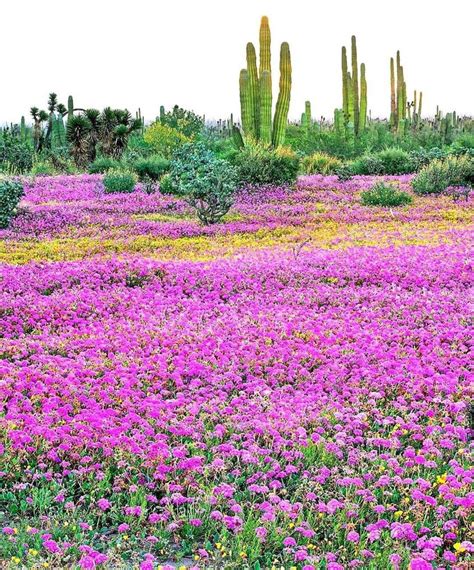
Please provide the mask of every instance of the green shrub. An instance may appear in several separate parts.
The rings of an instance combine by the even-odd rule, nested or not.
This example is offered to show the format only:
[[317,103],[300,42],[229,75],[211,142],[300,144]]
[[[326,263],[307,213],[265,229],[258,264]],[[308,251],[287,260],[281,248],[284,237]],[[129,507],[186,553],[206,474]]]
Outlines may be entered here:
[[451,186],[472,186],[474,183],[474,158],[467,155],[461,155],[459,156],[449,156],[444,159],[432,161],[421,170],[415,177],[412,182],[413,189],[416,193],[421,195],[442,193],[445,189]]
[[448,153],[458,155],[463,154],[467,154],[474,157],[474,133],[468,132],[459,134],[454,141],[448,149]]
[[229,210],[233,203],[234,195],[238,185],[237,169],[226,161],[218,158],[201,143],[195,145],[187,144],[177,151],[171,163],[169,172],[162,180],[161,186],[165,185],[165,191],[173,193],[181,197],[194,208],[200,221],[206,225],[218,222]]
[[401,206],[409,204],[413,201],[412,197],[407,192],[401,191],[393,184],[386,184],[382,182],[377,182],[372,188],[361,193],[361,203],[365,206],[375,206],[392,207]]
[[234,162],[238,171],[239,181],[243,184],[247,184],[252,186],[277,185],[285,185],[292,184],[296,180],[299,169],[299,158],[291,149],[283,147],[275,149],[260,144],[252,143],[247,143],[245,147],[235,158]]
[[396,175],[409,173],[413,171],[414,166],[409,153],[399,148],[389,148],[373,154],[366,154],[354,160],[354,170],[356,174],[367,175]]
[[132,193],[137,182],[137,178],[135,174],[127,171],[113,170],[107,172],[103,179],[104,189],[106,193]]
[[145,130],[144,138],[145,142],[152,148],[155,153],[169,159],[178,148],[190,142],[190,139],[177,130],[167,125],[156,122]]
[[134,162],[132,166],[140,181],[151,180],[155,182],[157,181],[165,174],[169,167],[170,161],[159,155],[154,155],[147,158],[140,159]]
[[23,189],[23,185],[19,179],[0,178],[0,228],[7,228],[11,219],[15,213],[18,205],[24,193]]
[[52,176],[57,174],[56,170],[52,164],[48,161],[39,161],[32,166],[31,173],[34,176]]
[[204,127],[204,118],[194,113],[193,111],[187,110],[175,105],[171,111],[165,112],[160,114],[160,122],[162,125],[166,125],[178,131],[190,139],[194,139],[200,134]]
[[92,174],[103,174],[113,169],[120,169],[120,162],[109,157],[102,157],[98,158],[88,166],[88,172]]
[[302,159],[302,169],[305,174],[323,174],[325,175],[334,174],[338,168],[342,167],[342,161],[324,152],[317,152]]
[[413,165],[413,171],[418,172],[422,168],[431,162],[432,160],[445,158],[443,157],[447,156],[445,151],[437,147],[434,147],[430,149],[421,148],[414,150],[410,152],[410,159]]
[[4,133],[0,137],[0,170],[16,174],[21,174],[29,172],[33,163],[33,148],[25,141],[20,139],[9,133]]

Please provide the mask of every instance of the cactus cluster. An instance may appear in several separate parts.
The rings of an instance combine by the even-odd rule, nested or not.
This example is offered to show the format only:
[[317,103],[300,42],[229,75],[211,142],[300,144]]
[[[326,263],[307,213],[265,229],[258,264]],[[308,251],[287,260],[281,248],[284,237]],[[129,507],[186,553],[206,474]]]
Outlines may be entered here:
[[254,45],[250,41],[246,47],[247,67],[241,70],[239,79],[242,129],[245,137],[276,147],[281,146],[284,142],[290,102],[292,73],[290,49],[286,42],[282,43],[280,53],[280,72],[279,93],[272,122],[272,82],[271,59],[271,36],[268,18],[264,16],[261,21],[259,40],[259,64],[257,68],[257,57]]
[[390,127],[395,131],[401,135],[405,133],[408,126],[416,127],[421,122],[422,102],[422,91],[418,94],[415,89],[412,102],[407,100],[407,90],[404,69],[401,63],[400,51],[397,51],[396,58],[390,58],[390,98],[391,102],[390,113]]
[[359,70],[356,37],[352,35],[351,42],[351,71],[349,71],[348,65],[347,50],[345,46],[342,47],[341,55],[342,87],[342,110],[336,110],[336,125],[341,123],[341,117],[337,111],[342,111],[342,118],[344,122],[345,128],[356,135],[363,133],[366,127],[367,121],[367,86],[365,64],[360,64],[360,82],[359,79]]

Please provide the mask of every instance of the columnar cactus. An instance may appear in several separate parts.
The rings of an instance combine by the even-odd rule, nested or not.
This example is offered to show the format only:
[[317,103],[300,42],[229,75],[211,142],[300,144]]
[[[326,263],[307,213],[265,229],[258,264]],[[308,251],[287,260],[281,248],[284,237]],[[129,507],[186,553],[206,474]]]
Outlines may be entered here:
[[360,69],[360,78],[361,82],[360,95],[360,106],[359,117],[358,132],[361,133],[365,130],[366,126],[367,118],[367,83],[365,73],[365,65],[366,64],[362,63]]
[[421,120],[422,108],[422,98],[423,94],[420,90],[419,98],[418,109],[418,120]]
[[242,125],[244,135],[267,144],[272,144],[276,146],[283,144],[288,120],[289,105],[291,90],[291,58],[288,44],[282,44],[280,56],[280,90],[272,127],[272,86],[271,63],[271,37],[268,18],[264,16],[261,21],[260,34],[260,59],[258,69],[255,46],[248,42],[246,50],[247,68],[240,72],[240,94]]
[[254,124],[253,113],[253,109],[250,94],[249,84],[248,73],[246,69],[242,69],[240,73],[240,94],[241,114],[241,118],[243,131],[247,134],[253,132]]
[[[365,129],[367,121],[367,84],[365,74],[365,65],[361,63],[361,75],[359,83],[359,69],[357,51],[356,36],[351,36],[351,72],[348,71],[347,53],[346,46],[342,46],[341,57],[342,83],[342,111],[344,115],[345,123],[350,135],[357,134]],[[362,82],[362,65],[364,72],[364,79]],[[361,110],[364,114],[363,118],[361,115]],[[364,109],[361,108],[363,104]],[[364,101],[361,100],[365,97]]]
[[391,97],[391,104],[390,121],[390,125],[393,129],[398,123],[397,110],[397,104],[395,84],[395,70],[394,59],[392,56],[390,59],[390,75]]
[[74,115],[74,105],[73,98],[70,94],[68,97],[68,102],[67,109],[68,107],[67,115],[67,119],[69,122]]
[[271,74],[269,70],[263,70],[260,77],[260,95],[259,99],[260,103],[260,131],[259,129],[260,140],[265,144],[270,144],[272,141],[272,89]]
[[259,109],[260,89],[257,67],[257,61],[255,48],[253,44],[249,42],[246,49],[247,57],[247,68],[249,88],[249,94],[251,102],[253,126],[251,132],[251,133],[257,140],[259,137],[259,123],[260,113]]
[[351,52],[352,74],[352,85],[354,105],[354,127],[357,135],[359,128],[359,88],[358,69],[357,52],[356,37],[353,35],[351,39]]
[[349,107],[348,102],[349,98],[348,91],[348,76],[347,53],[346,48],[344,45],[342,48],[341,68],[342,66],[342,109],[347,121],[349,114]]
[[291,95],[292,73],[291,58],[289,44],[285,42],[281,44],[280,57],[280,72],[279,93],[276,106],[273,124],[272,143],[274,147],[280,146],[284,143],[286,129],[288,122],[288,115]]

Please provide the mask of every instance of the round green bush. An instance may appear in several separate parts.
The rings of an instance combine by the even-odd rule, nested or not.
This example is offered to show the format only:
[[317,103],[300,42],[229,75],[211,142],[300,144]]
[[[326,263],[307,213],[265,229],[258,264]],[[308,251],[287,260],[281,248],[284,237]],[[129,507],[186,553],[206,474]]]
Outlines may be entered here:
[[18,179],[0,178],[0,228],[7,228],[11,219],[15,213],[18,205],[24,193],[22,182]]
[[88,166],[88,172],[92,174],[103,174],[111,170],[115,169],[119,169],[120,165],[120,162],[109,157],[102,157],[98,158]]
[[410,204],[413,200],[411,196],[407,192],[401,191],[395,186],[392,184],[386,184],[382,182],[378,182],[370,189],[361,193],[361,205],[368,206],[396,207]]
[[412,185],[415,193],[422,195],[433,194],[439,194],[451,186],[472,186],[474,183],[474,158],[468,155],[453,156],[438,160],[434,160],[420,170],[413,180]]
[[167,171],[169,169],[170,161],[159,155],[155,155],[148,158],[143,158],[136,161],[132,164],[132,168],[137,175],[140,181],[150,180],[154,182],[158,181]]
[[234,159],[234,163],[237,168],[240,183],[252,186],[279,185],[288,185],[295,182],[298,174],[300,161],[298,156],[291,149],[282,147],[275,149],[259,144],[247,143],[245,147]]
[[399,148],[388,148],[379,152],[371,154],[366,154],[358,158],[354,162],[354,170],[356,174],[367,175],[399,175],[413,172],[414,168],[414,164],[409,153]]
[[314,174],[321,174],[325,175],[334,174],[342,165],[342,161],[324,152],[316,152],[302,159],[302,170],[304,173],[309,175]]
[[103,178],[104,189],[106,193],[132,193],[137,182],[137,179],[135,174],[131,172],[110,170]]

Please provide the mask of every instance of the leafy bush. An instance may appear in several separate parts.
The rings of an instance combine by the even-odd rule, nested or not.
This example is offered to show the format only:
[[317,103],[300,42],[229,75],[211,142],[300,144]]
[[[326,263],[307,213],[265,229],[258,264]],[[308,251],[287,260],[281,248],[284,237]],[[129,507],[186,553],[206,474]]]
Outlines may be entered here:
[[458,155],[463,154],[467,154],[473,157],[474,155],[474,133],[469,132],[465,132],[460,134],[454,141],[450,146],[448,150],[450,154],[454,154]]
[[5,132],[0,138],[0,170],[16,174],[20,174],[28,172],[31,168],[33,163],[33,149],[27,142],[9,133]]
[[337,169],[341,167],[342,161],[324,152],[318,152],[306,157],[302,161],[302,169],[305,174],[322,174],[327,175],[335,173]]
[[238,170],[239,181],[243,184],[247,184],[252,186],[277,185],[283,185],[292,184],[297,178],[299,167],[299,158],[291,149],[283,147],[275,149],[260,144],[252,143],[247,143],[245,147],[235,158],[234,163]]
[[411,196],[407,192],[401,191],[393,184],[386,184],[382,182],[378,182],[370,189],[361,193],[361,203],[365,206],[372,206],[395,207],[410,204],[413,200]]
[[102,157],[98,158],[88,166],[89,173],[94,174],[103,174],[113,169],[120,169],[120,162],[109,157]]
[[0,178],[0,228],[7,228],[11,220],[24,193],[23,185],[19,179]]
[[151,146],[155,153],[169,159],[177,149],[185,144],[190,142],[190,139],[177,130],[167,125],[162,124],[159,122],[155,122],[145,131],[144,138],[145,142]]
[[135,174],[131,172],[116,170],[110,170],[103,178],[104,189],[106,193],[132,193],[137,182],[137,178]]
[[409,153],[399,148],[388,148],[379,152],[371,154],[366,154],[358,158],[354,162],[354,170],[356,174],[367,175],[397,175],[409,173],[413,171],[414,166]]
[[165,192],[171,192],[180,196],[196,210],[199,220],[206,225],[218,222],[229,210],[233,203],[235,191],[238,185],[238,174],[236,168],[226,161],[218,158],[202,144],[200,143],[195,145],[187,144],[177,151],[170,165],[169,174],[164,177],[161,185]]
[[431,162],[432,160],[444,158],[446,155],[445,151],[437,147],[434,147],[430,149],[419,148],[410,152],[410,159],[413,165],[413,171],[418,172],[422,168]]
[[462,155],[458,156],[449,156],[444,159],[432,161],[421,170],[412,181],[412,185],[415,192],[422,195],[429,194],[439,194],[451,186],[472,186],[474,183],[474,158],[467,155]]
[[194,113],[193,111],[187,110],[175,105],[171,112],[165,112],[160,114],[160,122],[162,125],[166,125],[178,131],[188,138],[192,139],[193,138],[200,134],[204,127],[204,118]]
[[51,162],[47,161],[40,161],[34,163],[31,170],[31,174],[34,176],[52,176],[57,174],[56,170]]
[[149,179],[155,182],[157,181],[165,174],[169,167],[170,161],[159,155],[155,155],[148,158],[139,159],[131,165],[141,182]]

